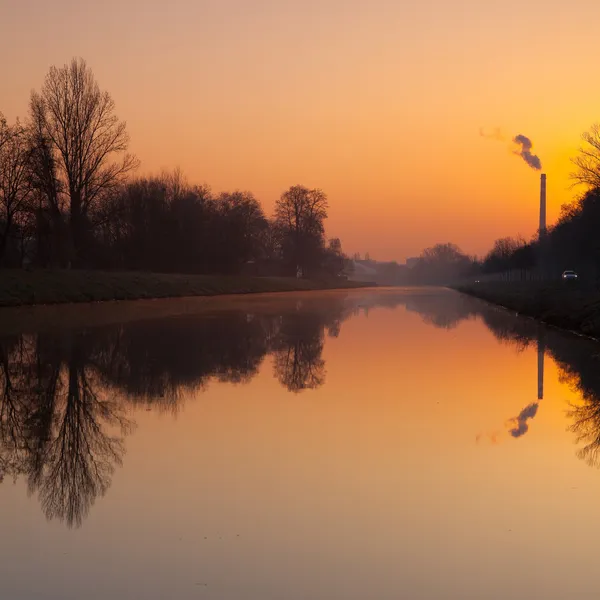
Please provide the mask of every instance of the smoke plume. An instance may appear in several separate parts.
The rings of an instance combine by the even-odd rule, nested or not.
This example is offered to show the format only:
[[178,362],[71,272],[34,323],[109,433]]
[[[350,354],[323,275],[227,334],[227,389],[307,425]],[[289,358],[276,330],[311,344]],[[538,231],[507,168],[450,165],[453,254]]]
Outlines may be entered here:
[[478,445],[484,439],[489,441],[493,445],[498,445],[501,441],[502,433],[499,431],[495,431],[487,433],[482,432],[477,434],[475,440]]
[[499,127],[495,128],[492,132],[486,133],[482,126],[479,131],[479,135],[484,138],[492,140],[500,141],[504,141],[505,138],[500,128]]
[[514,143],[521,147],[519,150],[515,150],[514,153],[522,157],[530,167],[536,170],[541,170],[542,166],[539,157],[531,153],[532,143],[530,139],[523,135],[517,135],[513,140]]
[[508,421],[507,426],[513,427],[508,431],[513,437],[517,438],[527,433],[529,426],[527,422],[528,420],[534,418],[538,409],[539,403],[535,402],[527,406],[520,412],[518,416]]

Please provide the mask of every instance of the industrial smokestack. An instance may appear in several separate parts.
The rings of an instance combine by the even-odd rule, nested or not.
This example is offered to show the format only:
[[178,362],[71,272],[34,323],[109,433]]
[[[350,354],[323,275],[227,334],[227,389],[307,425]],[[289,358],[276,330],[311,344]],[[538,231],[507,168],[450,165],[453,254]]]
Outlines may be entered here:
[[546,233],[546,174],[541,174],[540,197],[540,204],[539,227],[539,235],[541,236]]

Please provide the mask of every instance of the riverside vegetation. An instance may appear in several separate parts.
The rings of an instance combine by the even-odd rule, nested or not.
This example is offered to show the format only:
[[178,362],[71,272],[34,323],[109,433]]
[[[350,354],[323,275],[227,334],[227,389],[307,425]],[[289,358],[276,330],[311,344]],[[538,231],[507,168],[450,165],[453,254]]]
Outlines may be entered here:
[[209,275],[106,271],[64,270],[46,270],[32,271],[16,269],[8,269],[1,272],[0,281],[0,306],[67,303],[173,297],[301,291],[364,287],[370,284],[332,278],[314,279],[283,277],[257,277],[238,275]]
[[600,290],[594,285],[569,281],[565,282],[518,282],[490,281],[489,282],[465,283],[455,286],[457,290],[505,307],[524,315],[538,319],[550,325],[577,332],[592,337],[600,339]]
[[[73,59],[67,66],[51,68],[40,90],[32,92],[27,119],[9,124],[0,112],[0,268],[1,303],[144,297],[205,293],[307,289],[348,285],[342,275],[350,265],[338,238],[325,236],[325,221],[328,216],[328,199],[324,191],[295,184],[281,194],[270,218],[252,192],[241,190],[213,193],[207,185],[191,185],[179,169],[158,175],[136,176],[140,161],[128,152],[129,138],[125,122],[118,119],[110,93],[101,90],[89,66],[81,59]],[[3,269],[25,267],[35,270],[33,274],[9,272]],[[57,274],[60,268],[79,272]]]

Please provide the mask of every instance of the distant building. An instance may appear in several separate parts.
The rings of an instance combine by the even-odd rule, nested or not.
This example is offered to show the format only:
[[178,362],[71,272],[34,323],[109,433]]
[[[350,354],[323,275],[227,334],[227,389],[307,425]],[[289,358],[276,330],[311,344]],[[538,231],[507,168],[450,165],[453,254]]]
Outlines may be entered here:
[[406,263],[405,263],[408,268],[413,268],[418,262],[418,257],[411,257],[406,259]]

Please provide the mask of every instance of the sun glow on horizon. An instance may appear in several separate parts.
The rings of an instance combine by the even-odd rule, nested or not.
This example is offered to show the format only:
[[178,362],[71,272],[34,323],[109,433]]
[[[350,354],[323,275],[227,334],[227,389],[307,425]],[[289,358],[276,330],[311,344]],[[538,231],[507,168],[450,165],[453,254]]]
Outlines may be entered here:
[[[594,51],[600,6],[581,0],[566,7],[557,1],[523,3],[512,0],[493,6],[470,0],[460,0],[456,6],[437,0],[429,6],[393,6],[382,0],[367,5],[356,0],[297,3],[260,0],[250,6],[240,0],[116,2],[90,7],[63,0],[42,8],[33,0],[12,3],[0,27],[0,64],[4,80],[0,109],[10,119],[26,116],[30,90],[39,88],[50,65],[63,65],[76,55],[87,59],[101,86],[114,97],[119,117],[127,121],[132,150],[141,160],[140,174],[180,167],[191,182],[207,183],[216,191],[239,189],[252,191],[270,213],[278,196],[292,184],[323,188],[330,200],[328,234],[341,238],[347,253],[366,252],[377,259],[402,261],[436,242],[453,242],[470,254],[484,255],[496,238],[519,234],[531,239],[537,227],[539,177],[509,151],[511,137],[522,131],[530,136],[548,177],[548,224],[555,222],[562,205],[575,197],[568,177],[582,132],[600,118],[596,104],[600,89],[581,57]],[[491,142],[478,135],[481,127],[487,132],[499,127],[507,136],[505,143]],[[507,44],[512,39],[527,39],[527,54],[520,45]]]

